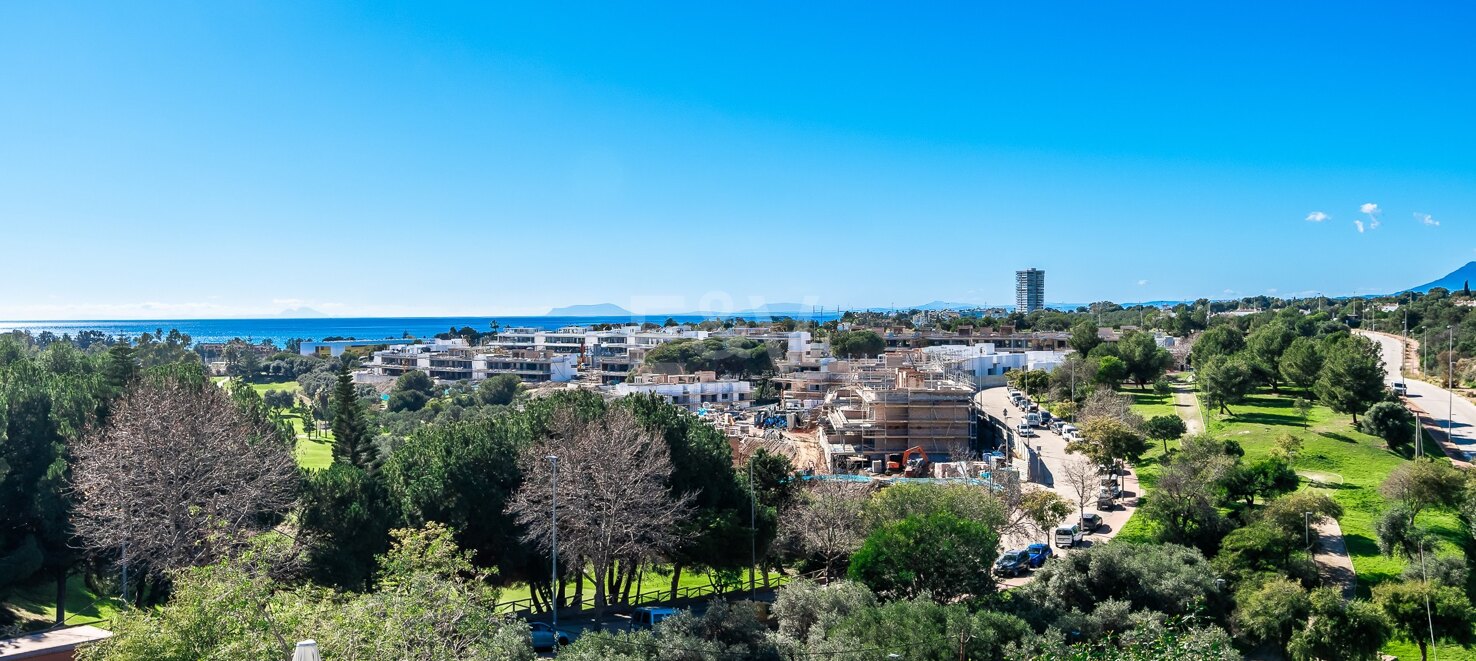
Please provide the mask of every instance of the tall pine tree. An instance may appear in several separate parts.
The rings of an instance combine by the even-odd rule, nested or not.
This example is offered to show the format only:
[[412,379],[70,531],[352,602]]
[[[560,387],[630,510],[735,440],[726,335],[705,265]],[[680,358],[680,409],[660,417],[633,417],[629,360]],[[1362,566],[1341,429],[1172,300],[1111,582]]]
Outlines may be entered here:
[[376,470],[379,464],[379,457],[371,436],[348,369],[346,365],[340,369],[332,400],[333,417],[331,426],[334,434],[333,458],[370,472]]

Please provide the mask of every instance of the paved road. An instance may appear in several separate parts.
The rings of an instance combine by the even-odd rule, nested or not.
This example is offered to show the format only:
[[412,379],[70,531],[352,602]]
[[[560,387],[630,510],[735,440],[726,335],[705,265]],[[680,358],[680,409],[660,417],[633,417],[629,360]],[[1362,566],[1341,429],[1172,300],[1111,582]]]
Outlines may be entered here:
[[1340,525],[1335,519],[1328,518],[1311,528],[1316,536],[1313,549],[1313,556],[1325,586],[1339,586],[1345,599],[1352,599],[1356,594],[1356,574],[1347,551]]
[[1398,336],[1362,331],[1356,331],[1380,344],[1385,364],[1387,382],[1404,381],[1408,389],[1407,399],[1414,405],[1424,410],[1437,426],[1443,429],[1449,424],[1452,444],[1460,451],[1476,454],[1476,404],[1439,386],[1418,380],[1404,380],[1402,373],[1402,341]]
[[1188,436],[1204,433],[1205,429],[1204,418],[1198,402],[1194,383],[1174,383],[1173,388],[1173,397],[1176,414],[1185,421]]
[[[1032,469],[1033,483],[1053,490],[1073,504],[1077,504],[1078,496],[1066,483],[1064,472],[1066,463],[1083,455],[1067,452],[1065,439],[1047,429],[1035,429],[1036,436],[1024,439],[1036,461]],[[1104,542],[1114,537],[1134,511],[1139,489],[1135,473],[1131,471],[1123,479],[1123,496],[1111,511],[1098,512],[1103,518],[1103,526],[1094,534],[1086,536],[1079,548],[1088,548],[1094,543]],[[1023,417],[1023,412],[1010,404],[1006,387],[984,389],[975,396],[982,411],[995,420],[1003,420],[1011,430]],[[1006,538],[1001,545],[1007,548],[1022,548],[1030,543],[1041,542],[1043,536],[1038,533],[1025,538]],[[1030,574],[1001,580],[1002,586],[1013,587],[1028,581]],[[1088,495],[1087,512],[1097,511],[1095,505],[1095,491]],[[1055,549],[1057,554],[1066,553],[1069,549]],[[1076,514],[1066,520],[1072,522],[1078,519]]]

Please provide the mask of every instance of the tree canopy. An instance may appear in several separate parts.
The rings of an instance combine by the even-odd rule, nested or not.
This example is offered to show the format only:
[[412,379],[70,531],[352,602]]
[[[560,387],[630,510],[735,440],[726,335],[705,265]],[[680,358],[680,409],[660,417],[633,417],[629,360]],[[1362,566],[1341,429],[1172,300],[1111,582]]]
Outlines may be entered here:
[[861,358],[878,356],[885,351],[885,340],[875,332],[867,329],[843,331],[831,335],[829,339],[830,352],[834,356],[842,358]]

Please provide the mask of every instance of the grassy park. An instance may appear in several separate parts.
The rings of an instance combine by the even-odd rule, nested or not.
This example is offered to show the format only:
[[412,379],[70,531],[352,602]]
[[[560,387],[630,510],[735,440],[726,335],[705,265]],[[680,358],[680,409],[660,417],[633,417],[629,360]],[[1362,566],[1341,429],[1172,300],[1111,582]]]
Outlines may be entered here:
[[[333,440],[332,431],[326,429],[310,438],[306,431],[307,425],[312,423],[296,413],[283,411],[282,416],[292,427],[296,440],[296,455],[297,463],[304,468],[319,469],[326,468],[331,462],[332,456],[331,452]],[[276,383],[256,383],[250,385],[260,397],[271,391],[282,391],[297,393],[302,388],[296,380]],[[227,377],[212,377],[214,382],[221,384],[227,381]]]
[[[109,623],[118,610],[119,602],[110,598],[100,598],[87,588],[82,576],[74,575],[68,580],[66,625],[92,624],[110,629]],[[5,605],[23,619],[47,623],[53,622],[56,614],[55,603],[56,590],[54,582],[49,580],[16,588]]]
[[1123,390],[1122,394],[1129,396],[1132,400],[1133,410],[1146,419],[1162,415],[1174,416],[1173,394],[1157,394],[1152,389],[1142,390],[1129,388]]
[[[664,601],[671,588],[671,573],[669,568],[652,568],[643,571],[636,585],[631,591],[632,598],[639,593],[648,594],[660,592]],[[712,575],[706,572],[688,570],[683,572],[678,583],[678,589],[684,594],[690,593],[694,595],[715,593],[716,588]],[[500,588],[499,602],[504,603],[524,601],[528,599],[531,591],[531,586],[527,584],[514,584]],[[583,597],[587,607],[593,606],[594,586],[591,580],[585,577]],[[729,586],[729,592],[743,592],[747,590],[748,575],[745,571],[741,576],[741,585],[735,587]],[[784,578],[783,573],[770,571],[769,578],[771,587]],[[565,589],[567,598],[573,599],[574,586],[570,583]],[[756,580],[758,587],[763,589],[763,575],[758,573]]]
[[[1382,440],[1356,430],[1349,415],[1336,413],[1324,406],[1314,405],[1304,420],[1293,407],[1297,396],[1312,399],[1309,394],[1288,392],[1277,394],[1265,389],[1230,407],[1234,414],[1225,415],[1205,409],[1207,432],[1217,438],[1236,440],[1245,449],[1245,461],[1253,461],[1269,455],[1280,436],[1290,434],[1302,440],[1304,446],[1290,464],[1302,478],[1301,488],[1326,491],[1346,511],[1339,521],[1358,580],[1359,596],[1368,598],[1372,585],[1398,579],[1406,561],[1380,554],[1373,523],[1388,504],[1377,488],[1394,469],[1408,460],[1408,455],[1386,449]],[[1465,535],[1455,517],[1447,513],[1426,511],[1419,520],[1448,542],[1447,553],[1458,553]],[[1149,499],[1163,459],[1162,445],[1154,443],[1136,469]],[[1152,522],[1135,513],[1116,539],[1139,543],[1153,543]],[[1384,649],[1400,658],[1418,658],[1417,648],[1409,643],[1394,641]],[[1476,654],[1458,647],[1441,645],[1440,657],[1454,659],[1476,658]],[[1134,409],[1146,418],[1159,414],[1156,404],[1135,399]],[[1426,452],[1440,457],[1439,447],[1426,437]]]

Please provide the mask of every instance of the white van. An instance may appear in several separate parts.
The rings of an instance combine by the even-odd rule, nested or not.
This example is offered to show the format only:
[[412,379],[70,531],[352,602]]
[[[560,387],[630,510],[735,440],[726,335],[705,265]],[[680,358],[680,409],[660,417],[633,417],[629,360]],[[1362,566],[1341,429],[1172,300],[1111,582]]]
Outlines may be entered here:
[[1073,425],[1068,424],[1062,426],[1060,430],[1060,435],[1068,441],[1079,440],[1079,429]]
[[629,628],[634,629],[648,629],[652,628],[664,620],[670,618],[676,613],[675,609],[658,607],[639,607],[632,612]]
[[1055,546],[1063,548],[1073,547],[1083,539],[1083,535],[1079,524],[1073,524],[1070,526],[1061,526],[1056,528],[1053,538]]
[[1027,413],[1025,416],[1025,424],[1031,427],[1038,427],[1041,423],[1041,416],[1037,413]]

